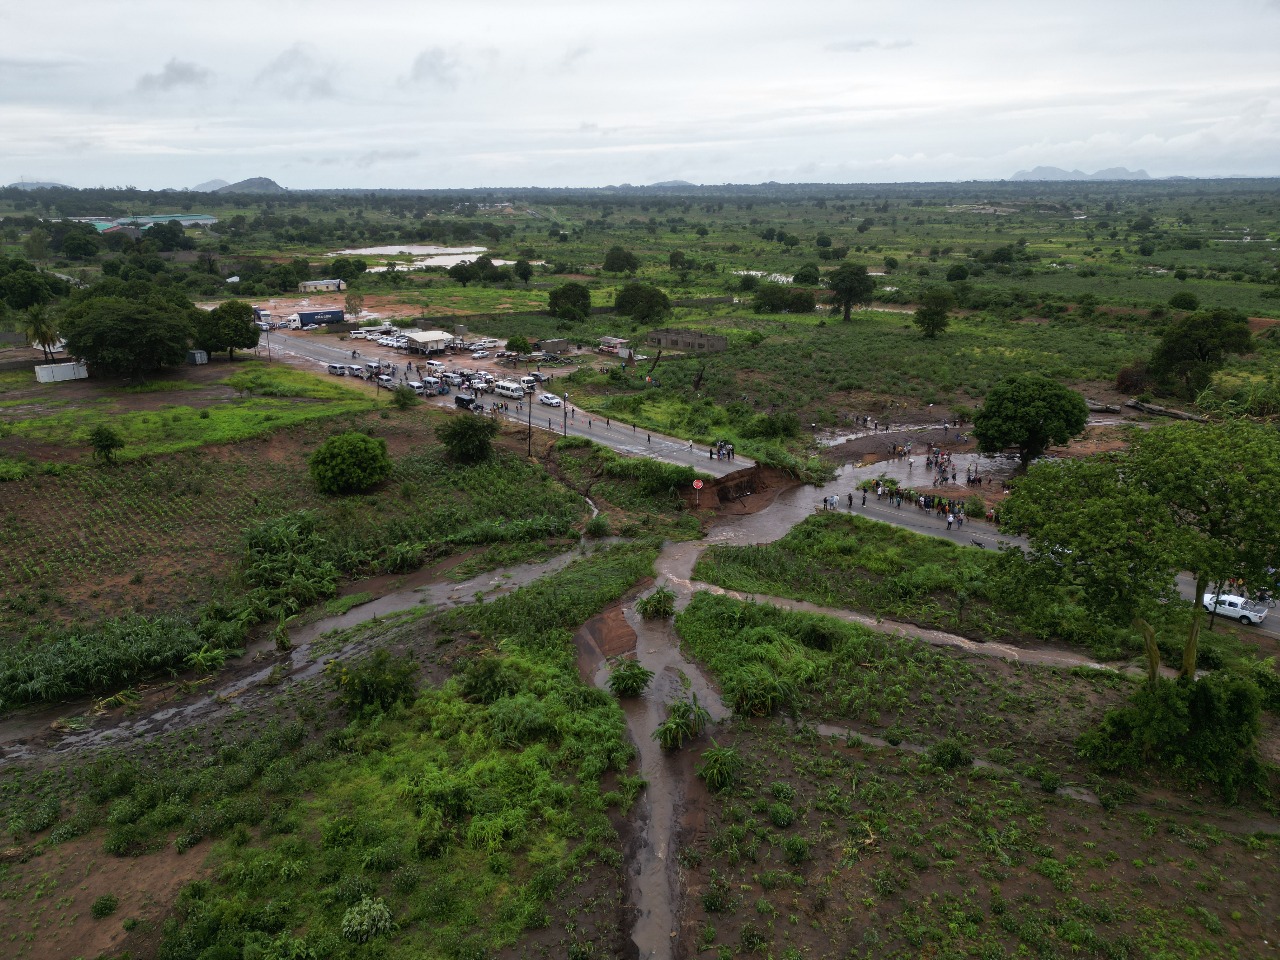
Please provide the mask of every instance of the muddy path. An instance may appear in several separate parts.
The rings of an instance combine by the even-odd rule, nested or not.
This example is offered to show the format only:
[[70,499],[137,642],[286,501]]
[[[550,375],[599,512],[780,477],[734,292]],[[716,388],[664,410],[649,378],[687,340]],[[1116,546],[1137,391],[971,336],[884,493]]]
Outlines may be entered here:
[[190,676],[140,687],[141,701],[129,708],[102,709],[93,698],[17,711],[0,720],[0,770],[12,763],[37,761],[105,747],[123,746],[203,722],[274,699],[279,685],[317,677],[332,660],[351,657],[364,649],[368,643],[323,643],[329,635],[425,608],[440,611],[503,595],[563,568],[595,546],[583,543],[571,550],[544,561],[488,571],[461,582],[451,581],[437,571],[430,579],[409,576],[399,588],[339,615],[319,618],[289,631],[291,649],[278,652],[269,639],[256,639],[241,656],[212,677]]

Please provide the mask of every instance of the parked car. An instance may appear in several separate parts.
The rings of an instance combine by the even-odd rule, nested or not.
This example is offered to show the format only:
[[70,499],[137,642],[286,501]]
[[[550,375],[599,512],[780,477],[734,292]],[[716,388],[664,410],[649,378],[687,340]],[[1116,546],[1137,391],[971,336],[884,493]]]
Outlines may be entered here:
[[553,394],[548,393],[544,393],[539,396],[539,402],[544,405],[557,408],[562,407],[562,402],[561,398]]
[[319,325],[311,323],[301,326],[302,331],[313,331],[319,329]]
[[1251,600],[1235,595],[1223,595],[1205,594],[1202,601],[1205,609],[1216,614],[1233,618],[1246,625],[1259,624],[1266,618],[1268,612],[1267,608]]
[[407,384],[419,396],[423,395],[425,391],[425,386],[422,382],[416,381],[408,381]]
[[468,394],[460,393],[455,396],[455,405],[460,408],[469,409],[475,404],[476,400],[474,396]]
[[390,389],[394,386],[394,378],[385,374],[377,375],[377,381],[384,386]]
[[330,375],[341,376],[345,376],[348,372],[347,365],[341,364],[331,364],[333,363],[327,365],[327,371]]
[[471,359],[481,359],[488,358],[490,355],[487,350],[479,350],[471,354]]

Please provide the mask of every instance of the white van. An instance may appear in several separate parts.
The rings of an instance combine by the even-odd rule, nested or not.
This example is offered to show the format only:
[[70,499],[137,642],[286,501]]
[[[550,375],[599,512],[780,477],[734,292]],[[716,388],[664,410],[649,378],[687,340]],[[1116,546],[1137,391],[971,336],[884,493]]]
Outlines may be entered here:
[[434,377],[428,376],[424,376],[421,381],[424,387],[434,393],[440,386],[440,380]]
[[336,364],[332,363],[327,365],[327,371],[330,375],[341,376],[346,376],[348,372],[346,364]]
[[497,381],[493,388],[493,392],[500,396],[512,399],[522,400],[526,395],[524,388],[518,383],[503,380],[505,381]]
[[426,360],[423,365],[434,370],[443,370],[445,365],[441,361],[435,360]]
[[531,393],[535,392],[540,382],[535,378],[531,376],[526,376],[521,378],[520,383],[526,392]]
[[463,382],[463,377],[456,373],[445,373],[442,378],[447,383],[455,387],[460,386]]

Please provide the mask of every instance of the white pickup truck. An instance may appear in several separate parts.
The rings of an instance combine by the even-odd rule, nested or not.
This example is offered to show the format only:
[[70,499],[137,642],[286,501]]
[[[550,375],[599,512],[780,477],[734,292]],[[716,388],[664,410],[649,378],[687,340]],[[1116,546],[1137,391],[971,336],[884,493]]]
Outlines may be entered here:
[[1248,599],[1234,595],[1224,595],[1204,594],[1203,603],[1206,610],[1216,614],[1233,618],[1246,625],[1259,624],[1267,617],[1268,608]]

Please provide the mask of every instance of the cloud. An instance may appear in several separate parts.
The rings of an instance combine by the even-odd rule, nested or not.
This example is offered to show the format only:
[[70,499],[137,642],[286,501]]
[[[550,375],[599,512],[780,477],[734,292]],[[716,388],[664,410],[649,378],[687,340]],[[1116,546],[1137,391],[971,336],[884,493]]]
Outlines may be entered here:
[[192,63],[181,61],[173,57],[167,62],[159,73],[150,73],[142,75],[138,80],[136,86],[137,91],[142,93],[165,92],[182,87],[201,86],[209,82],[213,75],[211,71]]
[[273,88],[286,97],[293,99],[328,99],[337,95],[330,77],[330,69],[316,58],[308,45],[298,43],[286,49],[259,72],[254,81],[259,85]]
[[557,65],[560,71],[567,71],[573,69],[581,60],[592,52],[591,47],[585,44],[580,44],[566,51],[559,60]]
[[893,50],[906,48],[912,46],[913,42],[909,40],[881,41],[872,39],[870,40],[857,40],[835,41],[827,44],[825,49],[834,52],[843,52],[854,53],[872,50]]
[[356,167],[364,169],[383,163],[415,159],[420,155],[420,151],[408,149],[379,149],[366,152],[357,156],[354,162]]
[[456,60],[442,48],[436,47],[421,51],[414,60],[410,71],[409,82],[417,84],[429,84],[451,90],[456,88],[458,83],[458,68]]

